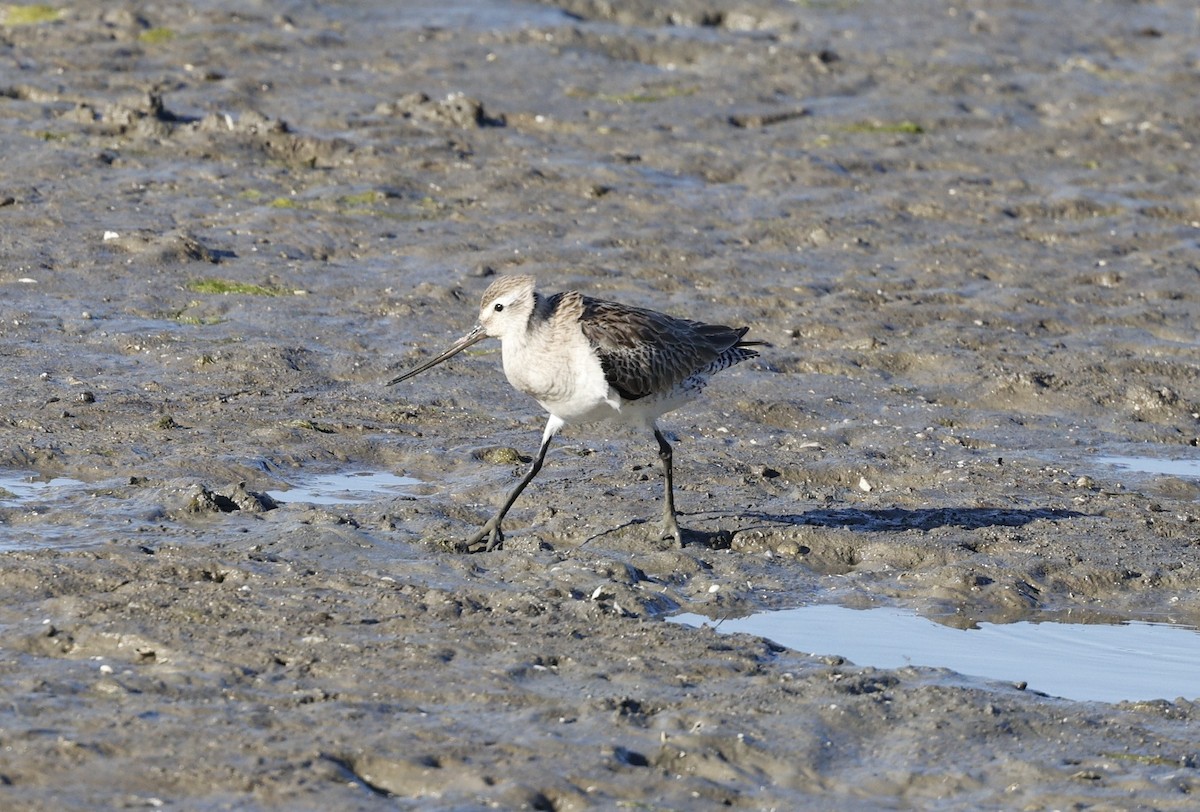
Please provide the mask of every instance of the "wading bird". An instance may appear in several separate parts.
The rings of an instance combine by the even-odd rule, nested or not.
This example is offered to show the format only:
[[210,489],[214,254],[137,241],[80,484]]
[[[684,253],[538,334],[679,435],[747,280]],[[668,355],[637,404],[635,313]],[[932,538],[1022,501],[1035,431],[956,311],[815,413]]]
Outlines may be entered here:
[[533,397],[549,414],[537,455],[531,466],[497,512],[466,544],[472,547],[486,538],[488,551],[501,546],[503,539],[501,524],[509,509],[541,468],[551,440],[565,425],[614,420],[648,428],[656,438],[664,471],[663,537],[683,546],[673,498],[672,448],[657,424],[658,417],[697,397],[712,374],[759,354],[751,348],[766,342],[742,340],[749,328],[734,328],[673,317],[651,310],[595,299],[572,290],[548,296],[537,293],[533,276],[501,276],[483,293],[477,325],[441,354],[390,381],[388,385],[398,384],[448,359],[487,337],[500,338],[505,375],[514,388]]

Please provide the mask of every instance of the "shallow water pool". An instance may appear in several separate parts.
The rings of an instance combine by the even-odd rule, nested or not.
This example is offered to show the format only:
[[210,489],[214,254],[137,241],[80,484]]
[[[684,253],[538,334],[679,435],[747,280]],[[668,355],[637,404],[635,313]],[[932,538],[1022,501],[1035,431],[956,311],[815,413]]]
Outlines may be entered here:
[[860,666],[894,668],[912,665],[948,668],[958,673],[1027,684],[1030,689],[1069,699],[1107,701],[1200,698],[1200,633],[1194,628],[1155,623],[1131,622],[1117,625],[1021,622],[1008,624],[980,623],[978,629],[954,629],[902,609],[888,608],[857,610],[835,605],[816,605],[727,619],[718,623],[697,614],[679,614],[670,620],[692,626],[713,625],[722,633],[747,633],[765,637],[796,651],[843,656]]
[[0,473],[0,503],[16,503],[32,500],[53,498],[86,485],[81,481],[65,477],[42,478],[39,474],[14,472]]
[[413,496],[412,488],[422,484],[420,480],[381,471],[362,471],[314,475],[305,475],[291,479],[288,490],[273,490],[266,493],[280,503],[297,502],[329,505],[338,504],[363,504],[386,496]]
[[1200,459],[1165,459],[1146,456],[1135,456],[1101,456],[1094,458],[1096,462],[1106,465],[1141,473],[1160,474],[1188,478],[1200,478]]

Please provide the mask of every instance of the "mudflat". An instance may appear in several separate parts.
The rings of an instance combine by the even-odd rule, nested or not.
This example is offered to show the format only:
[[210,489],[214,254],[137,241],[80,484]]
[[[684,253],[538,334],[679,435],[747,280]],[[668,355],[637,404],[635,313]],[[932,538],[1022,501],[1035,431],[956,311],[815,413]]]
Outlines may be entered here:
[[[1112,467],[1101,456],[1200,457],[1200,106],[1200,17],[1193,2],[811,2],[259,3],[0,5],[0,476],[0,807],[27,810],[161,807],[177,809],[1193,809],[1200,786],[1200,697],[1084,703],[931,667],[883,669],[663,619],[683,610],[719,619],[807,603],[903,607],[952,626],[1024,620],[1200,622],[1200,480]],[[493,341],[395,388],[382,385],[468,330],[491,277],[533,273],[544,291],[570,290],[736,327],[773,346],[713,379],[704,399],[670,415],[683,549],[658,539],[661,485],[654,438],[601,427],[565,431],[507,521],[504,550],[474,554],[461,544],[491,515],[536,448],[545,415],[505,383]],[[405,478],[362,496],[337,491],[364,472]],[[335,474],[334,493],[301,490]]]

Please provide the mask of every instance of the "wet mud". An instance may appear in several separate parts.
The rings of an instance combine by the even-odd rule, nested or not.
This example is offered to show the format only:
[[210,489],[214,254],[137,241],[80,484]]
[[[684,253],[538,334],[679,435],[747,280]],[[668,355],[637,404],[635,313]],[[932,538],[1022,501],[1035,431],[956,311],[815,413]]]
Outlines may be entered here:
[[[1102,455],[1200,456],[1200,161],[1197,156],[1200,19],[1192,2],[935,3],[815,2],[272,4],[197,1],[0,6],[0,358],[6,384],[0,451],[3,472],[76,481],[0,498],[0,805],[13,809],[806,808],[1192,809],[1200,786],[1197,696],[1119,703],[1073,702],[941,669],[865,669],[832,652],[798,653],[763,639],[665,623],[679,610],[719,618],[808,603],[904,607],[945,623],[1152,620],[1200,626],[1200,480],[1114,468]],[[662,488],[654,438],[601,427],[566,431],[507,520],[504,550],[470,555],[459,547],[491,514],[536,449],[545,416],[504,382],[494,341],[391,389],[382,384],[467,331],[491,276],[530,272],[541,285],[739,326],[773,346],[713,379],[703,400],[670,415],[683,550],[656,538]],[[288,501],[289,486],[337,472],[384,472],[417,482],[366,500]]]

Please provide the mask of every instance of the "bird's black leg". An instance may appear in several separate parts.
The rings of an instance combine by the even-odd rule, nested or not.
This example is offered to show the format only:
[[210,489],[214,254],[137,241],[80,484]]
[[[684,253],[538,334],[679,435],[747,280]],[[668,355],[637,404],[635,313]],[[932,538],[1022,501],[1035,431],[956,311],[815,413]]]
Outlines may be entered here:
[[657,426],[654,426],[654,434],[659,446],[659,456],[663,465],[665,478],[664,489],[663,529],[662,538],[673,538],[677,546],[683,547],[681,532],[677,522],[673,494],[672,447]]
[[509,495],[501,508],[477,533],[467,540],[467,547],[474,546],[484,539],[488,538],[487,552],[500,548],[503,542],[503,534],[501,528],[501,522],[509,510],[523,491],[541,469],[551,441],[563,424],[555,418],[551,418],[547,425],[537,456],[527,473]]

